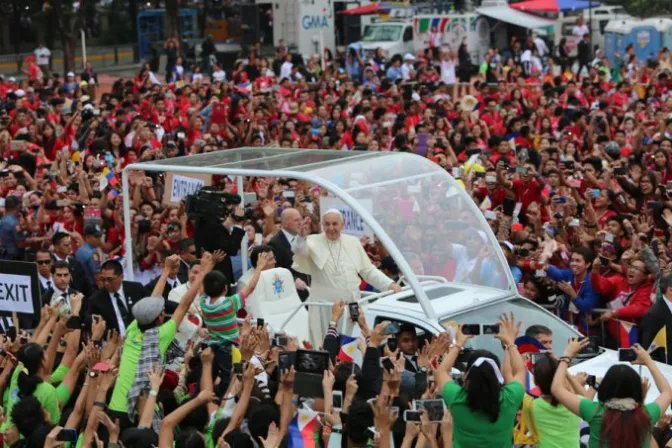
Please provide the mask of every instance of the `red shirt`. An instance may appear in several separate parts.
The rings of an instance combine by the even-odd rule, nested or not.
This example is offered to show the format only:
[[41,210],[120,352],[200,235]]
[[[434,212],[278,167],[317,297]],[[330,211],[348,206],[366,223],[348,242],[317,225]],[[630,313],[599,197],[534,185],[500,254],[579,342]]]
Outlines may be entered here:
[[533,179],[525,183],[521,180],[512,180],[512,188],[516,195],[516,201],[522,203],[521,215],[524,214],[528,206],[534,202],[541,204],[542,197],[542,190],[538,180]]

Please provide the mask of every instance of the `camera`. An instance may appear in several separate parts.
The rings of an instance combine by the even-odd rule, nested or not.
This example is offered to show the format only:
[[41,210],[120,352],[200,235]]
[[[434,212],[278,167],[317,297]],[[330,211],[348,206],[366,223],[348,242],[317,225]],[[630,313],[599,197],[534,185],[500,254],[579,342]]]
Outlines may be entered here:
[[203,187],[196,193],[186,197],[185,211],[190,219],[196,219],[208,217],[215,217],[222,221],[228,217],[233,211],[233,207],[238,205],[242,202],[240,196],[222,192],[212,189],[212,187]]

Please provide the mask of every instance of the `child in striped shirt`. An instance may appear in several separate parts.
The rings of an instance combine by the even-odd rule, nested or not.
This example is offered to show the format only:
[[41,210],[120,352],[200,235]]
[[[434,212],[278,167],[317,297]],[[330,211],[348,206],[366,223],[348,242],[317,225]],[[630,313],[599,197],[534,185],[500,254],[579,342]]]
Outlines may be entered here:
[[225,275],[218,271],[211,271],[203,278],[203,287],[204,293],[198,298],[204,322],[207,327],[210,339],[209,344],[215,354],[215,361],[214,366],[219,372],[213,372],[213,377],[219,374],[221,378],[218,390],[220,396],[225,392],[229,384],[232,365],[231,359],[232,345],[239,343],[239,331],[236,319],[238,311],[244,308],[247,297],[254,291],[262,271],[274,267],[275,258],[273,252],[260,253],[257,261],[255,271],[247,286],[239,293],[232,296],[226,297],[229,282]]

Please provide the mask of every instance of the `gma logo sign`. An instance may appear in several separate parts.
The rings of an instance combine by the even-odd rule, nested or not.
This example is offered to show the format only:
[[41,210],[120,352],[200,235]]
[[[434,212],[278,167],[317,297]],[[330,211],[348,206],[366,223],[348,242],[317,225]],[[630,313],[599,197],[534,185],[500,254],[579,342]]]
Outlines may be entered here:
[[328,28],[329,24],[328,15],[317,16],[305,15],[302,18],[302,25],[304,29],[315,29]]

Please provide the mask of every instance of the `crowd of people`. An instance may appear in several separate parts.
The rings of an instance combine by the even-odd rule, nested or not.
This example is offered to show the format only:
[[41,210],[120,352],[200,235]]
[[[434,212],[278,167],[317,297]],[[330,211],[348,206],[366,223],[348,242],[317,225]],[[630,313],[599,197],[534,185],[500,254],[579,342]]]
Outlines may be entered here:
[[[473,64],[465,43],[457,50],[434,45],[419,53],[387,57],[382,50],[368,54],[352,46],[343,57],[326,52],[300,61],[282,42],[270,59],[254,47],[231,69],[183,66],[178,43],[170,42],[173,66],[165,80],[144,65],[133,79],[116,81],[110,92],[96,92],[93,68],[87,65],[86,78],[69,72],[64,80],[44,69],[28,69],[25,81],[0,75],[0,260],[36,263],[43,307],[39,314],[2,317],[0,387],[3,391],[3,442],[5,446],[216,447],[382,446],[508,447],[514,444],[547,447],[631,447],[666,446],[672,435],[668,411],[672,390],[652,358],[669,364],[670,329],[664,350],[646,351],[672,320],[671,234],[672,218],[672,59],[667,48],[654,60],[638,61],[632,47],[612,64],[600,50],[582,45],[579,59],[573,62],[562,48],[551,53],[541,38],[529,35]],[[264,269],[289,268],[302,300],[311,286],[341,282],[349,289],[401,290],[398,269],[381,242],[346,239],[341,212],[319,213],[319,197],[327,192],[295,179],[244,178],[242,192],[231,177],[213,176],[209,189],[235,195],[254,194],[254,200],[231,206],[225,221],[215,224],[224,244],[210,248],[207,240],[214,230],[193,221],[182,203],[165,196],[166,178],[161,173],[132,171],[129,191],[121,191],[121,171],[127,164],[227,150],[244,146],[351,151],[399,151],[423,156],[448,171],[478,206],[497,237],[521,295],[545,307],[591,338],[568,342],[564,353],[551,353],[552,330],[539,325],[521,329],[514,316],[502,316],[497,330],[504,358],[483,350],[468,350],[470,337],[459,326],[434,338],[405,323],[390,333],[387,321],[370,327],[362,308],[358,314],[360,363],[342,356],[343,339],[337,329],[347,303],[335,302],[330,312],[313,320],[312,344],[278,333],[249,317],[238,323]],[[633,347],[634,361],[649,370],[659,395],[651,398],[636,369],[617,363],[598,379],[566,371],[590,340],[611,348]],[[460,281],[455,265],[474,254],[445,250],[422,272]],[[132,253],[126,252],[122,204],[124,196],[131,202]],[[243,267],[239,247],[246,238],[251,264]],[[523,341],[547,355],[532,362]],[[529,375],[539,387],[535,397],[527,393]],[[304,387],[317,377],[319,386],[308,393]]]

